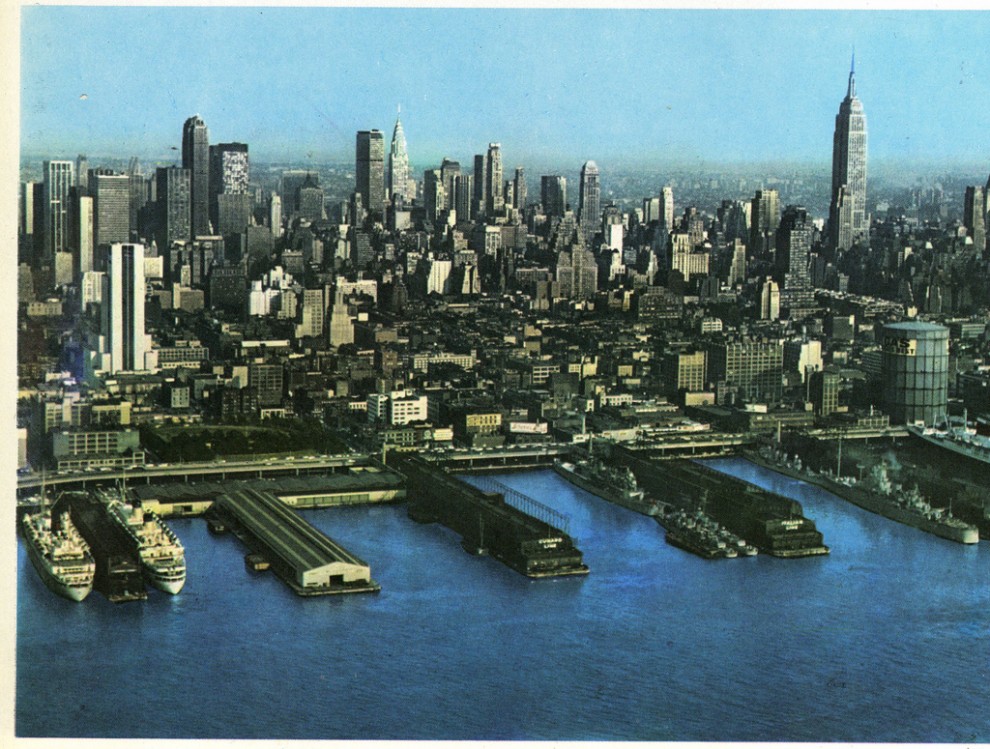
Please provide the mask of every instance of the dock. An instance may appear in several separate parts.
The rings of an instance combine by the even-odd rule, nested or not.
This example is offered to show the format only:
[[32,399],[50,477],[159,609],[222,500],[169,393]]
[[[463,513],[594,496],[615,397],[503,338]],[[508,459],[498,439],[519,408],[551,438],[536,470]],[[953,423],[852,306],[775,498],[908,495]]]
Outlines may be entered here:
[[583,555],[567,532],[559,526],[565,525],[563,516],[525,496],[514,506],[506,500],[513,491],[507,487],[497,486],[498,491],[486,491],[461,481],[438,466],[411,454],[397,454],[389,462],[406,477],[408,513],[413,520],[426,523],[439,522],[461,535],[464,548],[474,554],[488,554],[527,577],[536,578],[588,574],[588,568],[583,562]]
[[623,447],[612,445],[610,449],[612,459],[619,465],[626,465],[632,470],[640,485],[649,495],[677,509],[693,512],[700,509],[730,531],[756,546],[763,553],[782,558],[824,555],[830,553],[813,521],[803,515],[803,508],[797,501],[766,490],[688,460],[648,460]]
[[207,515],[208,520],[217,521],[231,530],[249,549],[252,555],[259,555],[269,562],[271,569],[299,596],[309,596],[371,592],[377,592],[381,587],[371,577],[370,566],[338,544],[300,516],[272,493],[258,489],[240,488],[217,497]]
[[72,521],[89,546],[96,564],[94,588],[113,603],[147,599],[147,594],[136,548],[130,536],[110,516],[106,505],[98,498],[86,492],[64,492],[56,501],[53,507],[53,522],[63,511],[68,511]]

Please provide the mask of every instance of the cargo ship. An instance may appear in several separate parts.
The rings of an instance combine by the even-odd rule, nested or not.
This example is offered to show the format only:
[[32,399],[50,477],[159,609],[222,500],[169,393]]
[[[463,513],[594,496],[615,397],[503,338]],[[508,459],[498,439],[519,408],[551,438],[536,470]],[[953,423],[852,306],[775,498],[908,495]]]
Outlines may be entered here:
[[610,467],[597,458],[573,462],[555,461],[553,467],[555,471],[569,482],[588,492],[620,506],[650,516],[656,516],[659,512],[659,504],[646,499],[644,491],[639,488],[635,476],[628,467]]
[[78,602],[84,600],[92,590],[96,566],[89,547],[72,522],[67,513],[63,513],[54,521],[57,528],[53,528],[52,515],[42,509],[35,513],[22,515],[22,529],[29,558],[45,585],[54,593],[70,600]]
[[104,498],[111,518],[126,531],[136,548],[144,577],[153,586],[169,594],[179,594],[186,580],[186,566],[183,546],[173,531],[154,512],[145,512],[141,507],[132,505],[110,494],[105,494]]
[[818,473],[803,466],[799,457],[789,460],[770,447],[765,446],[758,452],[747,455],[748,459],[759,465],[799,480],[817,485],[866,510],[890,519],[946,539],[965,544],[973,544],[979,542],[979,532],[977,527],[952,516],[951,511],[941,508],[933,508],[920,494],[916,487],[906,488],[891,481],[886,464],[882,462],[874,466],[867,477],[861,481],[851,477],[836,476],[828,472]]

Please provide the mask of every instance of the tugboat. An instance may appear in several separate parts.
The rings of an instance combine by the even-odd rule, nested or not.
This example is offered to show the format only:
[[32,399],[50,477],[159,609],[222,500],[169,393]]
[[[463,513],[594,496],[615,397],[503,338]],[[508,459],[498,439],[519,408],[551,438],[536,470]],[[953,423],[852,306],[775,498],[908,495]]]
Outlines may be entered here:
[[112,519],[126,531],[136,546],[144,577],[153,586],[169,594],[179,594],[186,580],[186,566],[183,546],[175,534],[157,515],[130,504],[115,496],[105,495],[108,511]]
[[22,528],[29,558],[45,585],[53,592],[70,600],[79,602],[85,599],[92,590],[96,566],[88,545],[76,529],[67,512],[59,514],[54,527],[51,512],[40,509],[35,513],[22,516]]

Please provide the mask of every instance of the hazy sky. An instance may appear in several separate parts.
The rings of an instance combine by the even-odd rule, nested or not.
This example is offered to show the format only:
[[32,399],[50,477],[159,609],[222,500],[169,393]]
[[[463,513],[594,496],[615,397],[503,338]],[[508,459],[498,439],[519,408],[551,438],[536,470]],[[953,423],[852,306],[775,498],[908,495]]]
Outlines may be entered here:
[[211,142],[246,141],[256,159],[353,158],[354,131],[378,127],[390,137],[399,103],[412,161],[421,166],[447,155],[464,161],[500,140],[506,165],[597,159],[604,162],[728,162],[795,160],[830,165],[834,116],[845,93],[851,53],[855,47],[858,91],[868,116],[870,160],[990,163],[990,12],[731,11],[316,8],[177,8],[24,7],[22,11],[22,153],[72,157],[75,153],[163,156],[179,145],[184,118],[199,113],[209,126]]

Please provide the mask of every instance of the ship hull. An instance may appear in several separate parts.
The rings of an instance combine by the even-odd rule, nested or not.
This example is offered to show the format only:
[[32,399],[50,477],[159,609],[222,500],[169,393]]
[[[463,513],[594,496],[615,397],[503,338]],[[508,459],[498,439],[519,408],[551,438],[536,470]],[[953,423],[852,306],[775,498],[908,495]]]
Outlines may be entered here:
[[84,586],[72,586],[59,579],[48,567],[39,549],[29,539],[25,538],[28,556],[37,573],[47,588],[54,593],[62,597],[75,602],[82,602],[92,591],[92,582]]
[[178,594],[184,586],[185,582],[185,575],[179,578],[163,575],[152,567],[143,564],[142,569],[143,575],[147,583],[159,590],[172,595]]
[[959,444],[949,438],[938,439],[926,434],[921,430],[912,426],[908,426],[907,429],[909,433],[929,444],[941,449],[949,451],[955,454],[986,465],[990,465],[990,452],[985,452],[969,446]]
[[811,475],[789,467],[780,465],[751,454],[746,456],[751,462],[773,471],[801,481],[819,486],[867,511],[951,541],[966,544],[973,544],[979,542],[979,530],[973,526],[959,527],[946,525],[937,521],[929,519],[886,501],[868,492],[819,475]]
[[555,472],[569,482],[594,495],[625,508],[650,516],[658,515],[658,509],[655,504],[640,498],[630,496],[622,491],[618,491],[586,478],[575,471],[559,463],[555,463],[553,467]]

